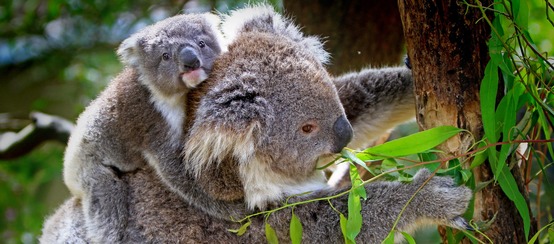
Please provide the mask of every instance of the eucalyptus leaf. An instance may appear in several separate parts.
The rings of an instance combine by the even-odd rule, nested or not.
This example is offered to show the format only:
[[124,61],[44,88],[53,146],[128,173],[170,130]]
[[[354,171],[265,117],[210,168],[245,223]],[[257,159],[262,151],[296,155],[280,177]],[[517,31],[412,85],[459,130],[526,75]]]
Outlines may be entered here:
[[249,220],[238,229],[232,230],[234,229],[232,229],[227,230],[233,233],[235,233],[239,236],[242,236],[247,230],[250,225],[251,225],[251,221]]
[[361,230],[362,225],[361,204],[361,197],[353,191],[349,193],[348,200],[348,217],[346,225],[347,237],[350,240],[355,241],[356,236],[358,235]]
[[[515,179],[509,170],[508,167],[504,167],[500,175],[495,175],[496,180],[497,179],[500,186],[503,191],[510,200],[514,202],[519,213],[523,220],[524,230],[527,240],[529,236],[530,226],[530,220],[529,209],[527,203],[525,199],[519,190],[516,183]],[[492,169],[493,167],[493,172],[496,172],[495,166],[491,165]]]
[[393,232],[392,230],[382,242],[382,244],[394,244],[395,242],[394,238],[395,236],[394,230]]
[[303,228],[302,223],[301,223],[299,218],[293,212],[292,215],[290,225],[290,232],[291,242],[294,244],[296,244],[301,243],[302,239]]
[[401,232],[401,233],[404,237],[408,243],[409,244],[414,244],[416,243],[414,238],[409,234],[405,232]]
[[451,126],[440,126],[431,129],[415,133],[411,135],[387,142],[383,144],[366,149],[364,152],[370,154],[384,158],[393,157],[398,157],[420,153],[433,148],[442,143],[451,137],[464,130]]
[[277,244],[279,243],[278,240],[275,230],[266,222],[265,225],[265,233],[266,239],[269,244]]
[[342,156],[346,159],[347,159],[356,164],[359,165],[368,171],[372,172],[371,171],[367,166],[364,161],[363,161],[360,159],[349,150],[345,149],[344,148],[341,152]]
[[529,238],[528,244],[533,244],[539,237],[542,232],[548,229],[548,234],[551,241],[550,242],[551,244],[554,240],[554,239],[552,239],[554,236],[551,234],[554,234],[554,230],[552,228],[554,225],[554,221],[543,227],[536,233],[535,234],[530,240]]

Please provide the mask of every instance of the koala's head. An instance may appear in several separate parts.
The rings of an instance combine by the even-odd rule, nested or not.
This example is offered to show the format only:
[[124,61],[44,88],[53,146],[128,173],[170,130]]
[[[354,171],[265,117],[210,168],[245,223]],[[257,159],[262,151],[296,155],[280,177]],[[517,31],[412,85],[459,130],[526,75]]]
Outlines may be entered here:
[[137,70],[140,75],[141,82],[148,86],[155,94],[164,97],[183,92],[194,87],[205,79],[212,68],[214,60],[226,49],[223,37],[219,30],[220,18],[214,14],[187,14],[174,16],[158,22],[141,30],[122,42],[117,52],[124,64]]
[[[323,188],[325,184],[320,172],[316,172],[317,161],[322,156],[337,153],[352,139],[352,128],[347,120],[335,87],[322,63],[326,58],[319,42],[314,46],[307,47],[298,29],[287,22],[287,32],[293,27],[296,34],[293,38],[288,34],[270,26],[277,22],[283,27],[283,18],[271,10],[268,16],[262,10],[258,18],[246,19],[243,24],[250,28],[241,30],[236,35],[227,53],[223,54],[215,63],[213,72],[209,79],[200,86],[198,92],[199,101],[196,105],[195,117],[185,149],[185,159],[196,176],[213,173],[207,172],[214,169],[213,165],[220,165],[225,160],[235,160],[237,173],[244,188],[244,198],[251,208],[257,207],[262,208],[268,203],[280,199],[285,196]],[[265,28],[254,28],[261,25]]]

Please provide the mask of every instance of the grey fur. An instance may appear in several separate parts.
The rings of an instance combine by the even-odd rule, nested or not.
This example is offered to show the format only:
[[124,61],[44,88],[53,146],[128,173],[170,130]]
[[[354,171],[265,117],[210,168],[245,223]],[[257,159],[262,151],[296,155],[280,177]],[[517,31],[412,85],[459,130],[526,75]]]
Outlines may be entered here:
[[[188,91],[207,78],[215,59],[225,48],[219,27],[219,17],[211,14],[200,14],[196,15],[181,15],[169,18],[147,27],[123,41],[118,50],[121,60],[127,66],[91,104],[78,119],[76,131],[70,139],[64,160],[64,179],[73,195],[82,201],[84,218],[87,228],[88,238],[95,243],[126,242],[129,238],[126,232],[128,213],[127,205],[128,185],[121,178],[122,174],[136,170],[149,164],[175,164],[180,162],[179,154],[183,146],[182,129],[185,118],[184,106]],[[185,63],[182,54],[185,49],[189,50],[187,58],[197,61],[194,65]],[[180,179],[170,184],[182,184]]]
[[[261,15],[251,15],[224,27],[235,37],[228,51],[215,61],[211,76],[188,94],[186,133],[182,163],[144,165],[131,172],[125,172],[118,179],[129,185],[128,191],[117,193],[110,189],[99,189],[102,194],[123,194],[129,202],[125,225],[126,240],[120,242],[156,243],[265,243],[264,217],[254,217],[248,231],[241,237],[227,231],[241,226],[230,219],[237,219],[254,212],[279,206],[287,197],[307,191],[312,193],[291,198],[291,202],[338,194],[346,189],[334,189],[326,185],[321,172],[315,170],[318,159],[331,154],[346,143],[352,130],[342,119],[348,115],[354,131],[371,131],[370,127],[389,129],[399,122],[413,117],[413,100],[410,71],[405,68],[370,69],[336,78],[329,77],[323,66],[322,53],[316,46],[306,47],[297,29],[293,29],[293,36],[269,27],[268,21],[285,21],[272,26],[297,27],[282,17],[268,18],[267,14],[280,16],[271,9],[264,6],[244,11]],[[440,224],[461,228],[464,221],[461,217],[467,207],[472,195],[468,188],[454,185],[452,179],[444,177],[432,177],[428,170],[421,170],[411,183],[379,182],[366,185],[368,199],[362,202],[363,228],[357,239],[363,243],[377,243],[386,237],[403,207],[408,204],[397,225],[397,230],[411,232],[423,224]],[[294,211],[304,225],[303,243],[335,243],[343,240],[339,224],[339,216],[327,201],[319,201],[295,207]],[[106,235],[88,228],[87,224],[78,221],[86,215],[80,209],[86,206],[73,197],[47,221],[41,241],[56,243],[90,241],[84,237]],[[291,242],[288,236],[291,213],[289,209],[273,213],[268,220],[281,242]],[[331,201],[335,209],[347,214],[347,195]],[[228,19],[240,19],[244,12],[237,10]],[[57,231],[73,228],[71,233],[61,234]],[[118,217],[116,213],[104,217],[108,220]],[[165,138],[159,137],[157,142],[163,143]],[[182,184],[167,184],[178,181]]]

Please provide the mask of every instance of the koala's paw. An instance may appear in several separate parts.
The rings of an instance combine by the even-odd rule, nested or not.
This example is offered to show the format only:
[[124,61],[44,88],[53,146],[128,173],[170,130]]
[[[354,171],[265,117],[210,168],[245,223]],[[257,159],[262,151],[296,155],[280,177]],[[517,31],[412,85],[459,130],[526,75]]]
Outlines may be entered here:
[[432,177],[432,173],[425,169],[421,169],[414,177],[413,182],[417,185],[425,184],[420,193],[422,194],[420,200],[424,202],[418,205],[423,208],[422,212],[427,216],[424,217],[434,220],[439,224],[448,226],[459,229],[473,230],[461,215],[465,213],[472,197],[472,190],[465,186],[457,186],[452,178],[448,177],[436,176]]
[[405,64],[408,69],[412,69],[411,61],[410,60],[409,56],[405,56],[404,61]]

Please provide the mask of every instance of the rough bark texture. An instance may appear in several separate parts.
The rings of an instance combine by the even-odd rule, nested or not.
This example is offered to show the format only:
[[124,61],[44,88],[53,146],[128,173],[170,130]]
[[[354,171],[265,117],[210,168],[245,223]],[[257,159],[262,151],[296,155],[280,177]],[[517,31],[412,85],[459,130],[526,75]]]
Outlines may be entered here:
[[[486,42],[490,35],[490,29],[485,21],[478,21],[482,14],[477,9],[465,7],[460,1],[448,1],[428,0],[424,2],[412,0],[398,0],[409,55],[413,69],[417,107],[417,121],[422,130],[442,125],[451,125],[468,130],[472,135],[466,133],[451,139],[440,147],[448,156],[464,153],[477,140],[483,136],[479,99],[479,88],[489,56]],[[507,198],[498,185],[490,184],[475,195],[475,205],[474,220],[491,220],[496,213],[496,219],[490,228],[484,232],[495,243],[526,243],[522,220],[513,202]],[[490,168],[486,163],[473,171],[477,182],[484,182],[493,178]],[[481,1],[484,6],[491,6],[492,0]],[[468,239],[463,241],[469,243]]]
[[343,1],[321,0],[304,1],[284,0],[284,6],[285,14],[292,16],[297,24],[303,27],[303,33],[323,37],[325,41],[325,49],[331,53],[331,60],[332,64],[328,66],[328,71],[335,75],[350,71],[354,71],[369,66],[380,67],[386,65],[395,65],[401,62],[404,42],[401,22],[396,1],[360,0],[347,0]]

